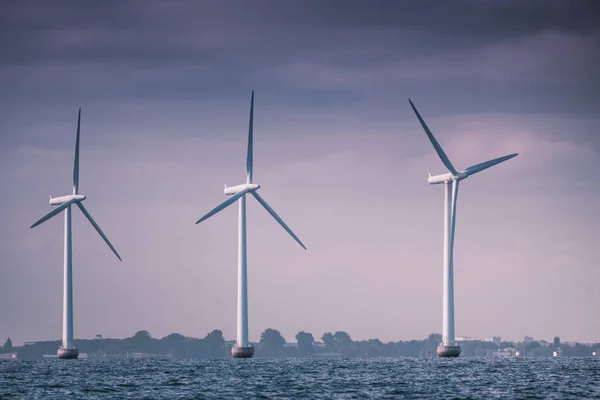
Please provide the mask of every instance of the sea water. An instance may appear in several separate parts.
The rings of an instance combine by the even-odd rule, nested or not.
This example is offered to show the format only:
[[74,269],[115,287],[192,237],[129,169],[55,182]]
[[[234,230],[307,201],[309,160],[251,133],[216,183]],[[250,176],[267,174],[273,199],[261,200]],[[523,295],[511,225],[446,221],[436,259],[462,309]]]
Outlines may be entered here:
[[106,358],[104,359],[64,360],[52,359],[36,361],[0,360],[0,399],[23,398],[57,399],[68,398],[110,399],[117,398],[143,399],[274,399],[285,398],[330,399],[394,398],[416,399],[577,399],[600,398],[600,358],[517,358],[507,359],[465,358],[449,359],[379,358],[319,359],[315,358],[275,359],[130,359]]

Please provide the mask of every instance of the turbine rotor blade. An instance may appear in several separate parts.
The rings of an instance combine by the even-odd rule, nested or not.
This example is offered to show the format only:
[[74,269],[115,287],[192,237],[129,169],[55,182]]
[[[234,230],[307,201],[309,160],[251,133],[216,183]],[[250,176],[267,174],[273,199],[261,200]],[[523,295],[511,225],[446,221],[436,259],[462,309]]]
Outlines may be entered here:
[[303,243],[300,240],[292,231],[287,225],[277,214],[259,194],[255,191],[253,191],[252,194],[256,199],[271,215],[298,243],[306,250],[307,250]]
[[249,122],[248,144],[247,153],[247,183],[252,183],[253,167],[253,120],[254,98],[254,89],[251,96],[251,104]]
[[245,194],[249,192],[251,190],[249,189],[245,189],[241,191],[230,197],[205,215],[196,222],[196,224],[198,224],[203,221],[209,218],[215,214],[229,206],[234,203]]
[[435,138],[425,122],[416,108],[409,98],[409,102],[413,110],[420,122],[438,155],[442,162],[448,169],[452,174],[456,175],[457,173],[456,169],[455,169],[447,156]]
[[55,208],[43,217],[33,224],[30,228],[33,228],[39,225],[53,217],[61,212],[71,205],[77,202],[79,202],[80,201],[76,199],[72,199]]
[[453,252],[454,244],[455,232],[456,220],[457,200],[459,185],[460,180],[454,180],[452,183],[452,193],[451,216],[451,227],[450,248]]
[[78,116],[77,131],[75,151],[74,165],[73,176],[73,193],[78,195],[79,177],[79,152],[80,132],[81,110],[80,106]]
[[519,154],[517,153],[512,154],[501,157],[488,161],[471,166],[467,168],[462,172],[466,173],[469,176],[476,173],[491,167],[505,161],[515,157]]
[[102,238],[117,257],[120,261],[122,261],[121,257],[105,235],[81,202],[78,202],[77,205],[81,211],[86,217]]

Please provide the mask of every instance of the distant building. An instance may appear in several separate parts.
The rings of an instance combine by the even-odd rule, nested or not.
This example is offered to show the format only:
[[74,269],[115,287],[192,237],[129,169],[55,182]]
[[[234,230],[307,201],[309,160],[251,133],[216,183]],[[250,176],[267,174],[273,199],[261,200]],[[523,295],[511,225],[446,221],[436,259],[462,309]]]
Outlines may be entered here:
[[486,342],[492,342],[499,345],[501,342],[501,337],[497,336],[493,336],[491,337],[485,337],[484,340]]
[[99,339],[100,340],[104,339],[102,335],[101,334],[97,334],[96,336],[95,334],[95,339]]
[[520,341],[523,343],[530,343],[534,341],[533,337],[527,336],[523,336]]
[[472,339],[472,337],[468,336],[457,336],[455,339],[455,341],[459,342],[462,341],[471,341]]

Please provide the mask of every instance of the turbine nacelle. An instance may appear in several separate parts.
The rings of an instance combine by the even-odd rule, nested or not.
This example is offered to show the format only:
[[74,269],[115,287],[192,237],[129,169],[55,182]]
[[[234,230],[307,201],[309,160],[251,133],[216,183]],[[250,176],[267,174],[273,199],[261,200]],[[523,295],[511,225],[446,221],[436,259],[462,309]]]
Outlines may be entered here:
[[74,194],[76,195],[70,195],[59,197],[50,197],[49,204],[53,206],[59,206],[71,200],[82,201],[86,199],[85,195]]
[[468,174],[467,174],[463,172],[458,172],[457,174],[447,173],[433,176],[429,173],[428,181],[429,185],[447,183],[445,182],[459,181],[468,177]]
[[260,188],[260,185],[257,184],[248,183],[244,184],[227,187],[225,184],[224,193],[226,195],[234,195],[240,192],[244,191],[248,192],[252,192]]

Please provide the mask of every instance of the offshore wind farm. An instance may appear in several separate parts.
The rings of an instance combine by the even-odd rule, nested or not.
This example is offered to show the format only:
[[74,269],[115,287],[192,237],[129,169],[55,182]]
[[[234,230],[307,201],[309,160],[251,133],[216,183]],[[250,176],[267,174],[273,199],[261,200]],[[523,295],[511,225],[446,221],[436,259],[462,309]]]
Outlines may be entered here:
[[[442,341],[437,350],[439,357],[459,357],[461,350],[455,341],[454,316],[454,277],[453,254],[459,181],[518,155],[512,154],[477,164],[460,171],[455,168],[414,105],[409,98],[410,106],[417,117],[441,161],[449,169],[448,173],[432,176],[430,172],[428,180],[430,185],[443,183],[445,188],[444,217],[443,305]],[[248,338],[248,294],[246,228],[246,195],[252,195],[265,209],[290,235],[306,251],[305,245],[266,201],[256,192],[261,186],[253,182],[254,108],[254,90],[251,95],[246,158],[246,183],[224,187],[224,194],[230,197],[197,220],[198,224],[239,201],[238,232],[237,334],[236,345],[232,347],[231,353],[234,358],[251,358],[255,351]],[[79,352],[74,344],[73,329],[72,260],[71,205],[77,205],[113,252],[121,260],[119,254],[81,203],[87,197],[79,193],[79,151],[81,120],[81,107],[78,116],[73,177],[73,195],[58,197],[50,197],[50,205],[58,206],[31,226],[35,227],[65,210],[63,321],[63,343],[58,352],[59,358],[68,359],[77,358]]]

